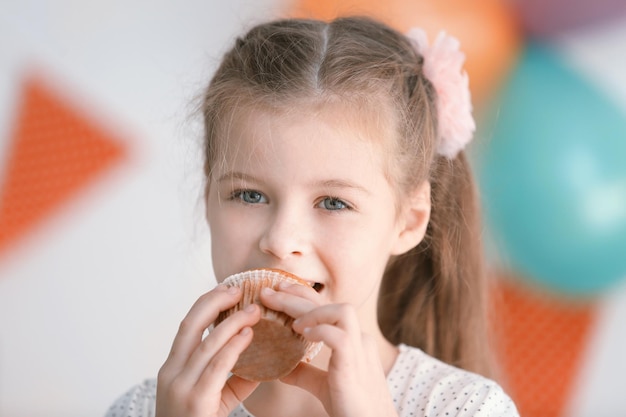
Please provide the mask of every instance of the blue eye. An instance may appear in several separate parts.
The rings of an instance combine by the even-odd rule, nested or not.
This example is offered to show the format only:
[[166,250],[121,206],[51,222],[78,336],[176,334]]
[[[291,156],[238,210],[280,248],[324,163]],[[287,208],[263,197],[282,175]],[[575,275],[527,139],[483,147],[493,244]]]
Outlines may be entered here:
[[348,209],[350,209],[349,205],[343,201],[337,198],[331,197],[325,197],[318,205],[326,210],[333,211]]
[[257,191],[251,190],[240,190],[233,193],[233,198],[238,199],[245,203],[250,204],[258,204],[267,203],[267,200],[263,194]]

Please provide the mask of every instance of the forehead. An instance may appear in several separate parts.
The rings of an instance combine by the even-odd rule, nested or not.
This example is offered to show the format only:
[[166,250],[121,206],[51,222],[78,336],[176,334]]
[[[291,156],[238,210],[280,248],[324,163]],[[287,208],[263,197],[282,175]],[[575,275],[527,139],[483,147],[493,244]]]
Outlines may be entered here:
[[339,100],[309,101],[300,100],[291,105],[283,104],[279,106],[256,104],[241,105],[233,109],[222,127],[219,137],[217,165],[232,162],[236,159],[247,158],[256,159],[273,157],[277,146],[290,147],[294,157],[299,153],[298,148],[305,149],[337,159],[354,157],[357,149],[363,154],[369,154],[370,163],[375,161],[386,172],[392,158],[395,139],[395,124],[389,114],[381,104],[376,110],[372,104],[358,101],[344,102]]

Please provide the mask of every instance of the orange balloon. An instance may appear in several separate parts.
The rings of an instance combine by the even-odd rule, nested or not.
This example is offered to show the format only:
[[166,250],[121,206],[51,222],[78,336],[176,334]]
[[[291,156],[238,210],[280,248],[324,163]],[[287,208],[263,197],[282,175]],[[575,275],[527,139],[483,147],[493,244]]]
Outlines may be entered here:
[[521,32],[513,11],[501,0],[482,0],[478,2],[472,2],[465,0],[391,0],[387,1],[373,0],[295,0],[292,16],[329,20],[339,16],[354,15],[364,15],[373,17],[383,21],[403,32],[415,26],[423,28],[429,35],[429,39],[433,40],[439,31],[443,30],[460,40],[466,59],[465,68],[468,72],[474,104],[479,106],[492,96],[515,61],[521,47]]

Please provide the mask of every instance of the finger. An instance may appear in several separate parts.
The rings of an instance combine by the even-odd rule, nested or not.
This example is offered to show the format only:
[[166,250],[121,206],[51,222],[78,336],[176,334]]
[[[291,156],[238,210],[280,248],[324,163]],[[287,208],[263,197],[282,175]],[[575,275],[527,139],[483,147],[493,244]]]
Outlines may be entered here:
[[[310,311],[316,308],[321,304],[308,298],[291,293],[282,291],[276,291],[270,288],[265,288],[261,291],[260,298],[261,302],[267,307],[273,310],[283,312],[292,317],[297,318]],[[311,289],[315,295],[318,295]],[[311,294],[305,294],[309,296]]]
[[[157,386],[157,403],[161,402],[161,408],[168,408],[168,404],[182,406],[190,412],[182,415],[195,415],[192,410],[203,410],[210,409],[220,403],[221,392],[227,381],[229,371],[237,360],[238,356],[251,342],[253,334],[251,327],[245,327],[228,341],[223,349],[216,356],[212,367],[205,366],[210,374],[199,384],[197,380],[193,380],[184,372],[177,374],[173,379],[164,379],[160,371]],[[181,415],[180,413],[172,413],[171,415]]]
[[305,328],[317,326],[321,324],[329,324],[340,328],[356,336],[360,335],[360,328],[356,312],[350,304],[343,304],[329,304],[313,309],[298,317],[293,323],[293,327],[296,332],[302,333]]
[[253,304],[248,306],[243,310],[236,313],[230,316],[213,329],[209,334],[198,346],[192,354],[185,366],[184,377],[189,379],[191,383],[195,383],[204,371],[207,365],[218,352],[225,348],[229,341],[233,338],[245,328],[250,327],[257,323],[260,318],[260,308]]
[[[340,355],[337,357],[343,357],[344,355],[340,353],[344,351],[348,352],[352,350],[354,346],[353,339],[348,332],[333,325],[327,324],[320,324],[313,327],[307,327],[303,329],[302,334],[305,339],[312,342],[322,342],[333,351],[333,355]],[[345,356],[350,356],[347,352]]]
[[325,393],[323,388],[326,386],[327,372],[305,362],[301,362],[290,374],[280,379],[280,381],[290,385],[296,386],[306,390],[321,400]]
[[322,342],[332,350],[335,358],[341,359],[341,363],[346,362],[352,362],[351,353],[361,345],[362,334],[356,313],[353,307],[348,304],[329,304],[313,310],[295,320],[292,327],[296,332],[302,334],[305,339],[314,342]]
[[222,400],[221,405],[224,409],[223,415],[229,415],[232,410],[239,404],[243,402],[258,386],[260,382],[246,380],[235,375],[233,375],[228,380],[222,391]]
[[213,290],[203,295],[196,301],[180,324],[179,328],[174,340],[166,363],[167,367],[171,367],[175,369],[180,368],[184,365],[191,354],[202,341],[202,336],[206,328],[216,320],[220,312],[225,310],[233,306],[240,300],[241,294],[239,289],[235,287],[228,288],[223,285],[219,285]]
[[249,327],[245,327],[228,341],[211,359],[205,367],[195,385],[194,389],[201,393],[205,393],[205,395],[212,395],[220,393],[224,388],[230,372],[234,366],[238,359],[240,354],[248,347],[252,340],[253,336],[253,330]]
[[314,301],[320,302],[322,299],[321,295],[312,287],[308,285],[295,284],[288,282],[280,282],[277,288],[278,291],[288,293],[307,299]]

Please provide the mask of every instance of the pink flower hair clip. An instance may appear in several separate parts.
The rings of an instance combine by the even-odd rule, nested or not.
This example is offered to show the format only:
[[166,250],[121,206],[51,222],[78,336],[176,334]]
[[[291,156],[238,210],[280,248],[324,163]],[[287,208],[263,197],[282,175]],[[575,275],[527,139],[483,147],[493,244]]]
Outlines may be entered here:
[[437,94],[437,105],[439,128],[439,140],[437,153],[453,160],[457,155],[471,140],[476,127],[472,114],[472,106],[467,73],[462,69],[466,57],[460,50],[459,40],[441,31],[433,44],[429,45],[425,31],[419,28],[413,28],[406,35],[413,44],[415,49],[424,59],[424,74],[433,85]]

